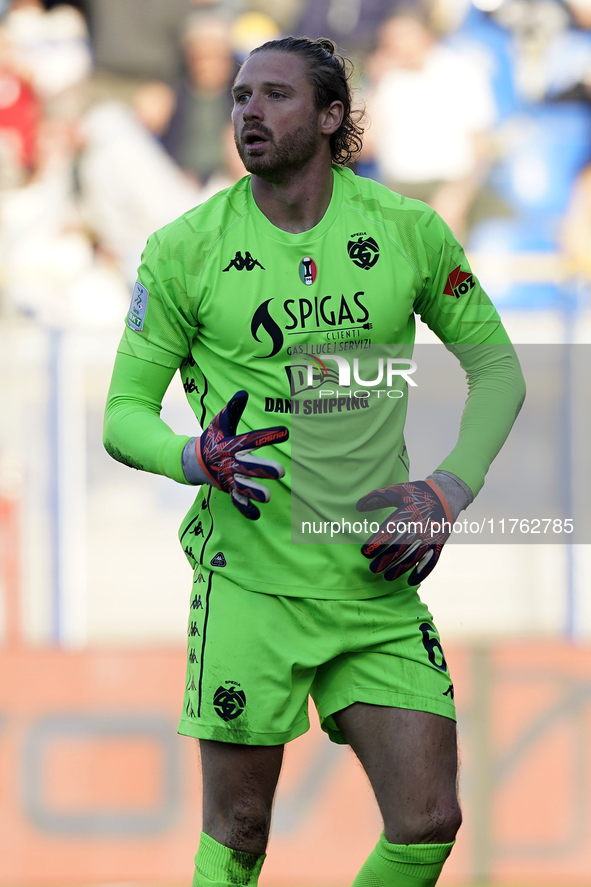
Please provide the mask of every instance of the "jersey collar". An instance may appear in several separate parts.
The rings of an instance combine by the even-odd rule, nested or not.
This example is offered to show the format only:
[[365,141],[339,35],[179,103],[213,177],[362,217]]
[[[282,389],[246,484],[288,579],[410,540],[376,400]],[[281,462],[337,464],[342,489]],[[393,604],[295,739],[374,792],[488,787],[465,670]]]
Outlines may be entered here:
[[258,229],[264,231],[266,235],[275,240],[285,244],[302,245],[316,241],[324,236],[336,220],[342,201],[342,177],[338,167],[333,166],[333,190],[328,208],[319,223],[310,230],[296,234],[284,231],[274,225],[270,221],[258,207],[252,193],[251,181],[249,177],[247,192],[247,198],[250,211],[255,220]]

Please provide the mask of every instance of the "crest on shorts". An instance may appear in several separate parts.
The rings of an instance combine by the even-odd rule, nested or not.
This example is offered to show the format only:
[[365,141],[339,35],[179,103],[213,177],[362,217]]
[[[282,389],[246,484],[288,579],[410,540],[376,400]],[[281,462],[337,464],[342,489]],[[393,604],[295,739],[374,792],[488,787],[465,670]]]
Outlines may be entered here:
[[234,686],[226,687],[220,686],[215,692],[213,698],[214,709],[221,719],[227,722],[240,716],[246,707],[246,697],[244,691],[236,689]]
[[210,562],[210,566],[223,567],[227,566],[227,562],[224,555],[222,551],[218,551],[211,560]]

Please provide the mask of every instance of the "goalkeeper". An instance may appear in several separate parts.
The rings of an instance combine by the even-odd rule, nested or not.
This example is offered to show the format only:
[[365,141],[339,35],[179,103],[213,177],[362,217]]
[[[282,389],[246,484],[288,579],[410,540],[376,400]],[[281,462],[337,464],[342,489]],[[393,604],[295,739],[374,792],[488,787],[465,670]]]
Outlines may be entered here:
[[[432,887],[452,847],[461,817],[456,791],[457,757],[453,687],[437,629],[417,587],[434,567],[448,535],[446,527],[480,490],[489,466],[508,434],[525,394],[519,365],[497,313],[470,270],[463,251],[443,221],[426,204],[403,198],[345,168],[360,148],[362,131],[353,113],[347,66],[330,41],[288,37],[257,48],[242,65],[233,88],[235,142],[249,175],[153,235],[147,243],[115,365],[106,413],[105,446],[113,457],[133,467],[165,475],[180,483],[202,485],[180,529],[180,540],[194,571],[189,627],[186,689],[180,732],[200,740],[203,781],[203,829],[195,863],[194,887],[255,886],[263,863],[284,745],[308,730],[308,698],[314,699],[323,729],[334,742],[349,743],[367,772],[383,817],[383,834],[353,883],[358,887]],[[456,353],[467,375],[469,391],[456,446],[429,477],[409,482],[403,437],[405,404],[395,410],[391,432],[380,456],[381,482],[358,499],[357,508],[382,525],[364,545],[292,544],[290,533],[292,467],[290,438],[291,351],[335,353],[339,344],[361,340],[413,346],[416,313]],[[177,370],[203,434],[177,435],[159,419],[162,398]],[[399,534],[399,524],[420,514],[429,530]],[[268,422],[269,403],[282,421]]]

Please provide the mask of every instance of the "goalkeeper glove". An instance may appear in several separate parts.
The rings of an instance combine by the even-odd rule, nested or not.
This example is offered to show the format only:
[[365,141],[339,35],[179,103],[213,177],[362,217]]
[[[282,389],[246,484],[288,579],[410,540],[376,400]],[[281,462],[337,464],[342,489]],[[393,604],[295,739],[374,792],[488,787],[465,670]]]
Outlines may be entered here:
[[256,520],[260,517],[260,510],[248,500],[259,502],[268,502],[270,498],[269,489],[251,478],[279,479],[285,475],[285,468],[278,462],[251,455],[253,450],[263,446],[285,442],[289,436],[288,429],[282,426],[236,434],[237,426],[248,401],[248,392],[239,390],[213,419],[200,437],[191,439],[185,446],[182,457],[183,471],[187,480],[192,484],[208,483],[230,494],[233,504],[247,519]]
[[386,580],[393,581],[412,569],[408,582],[411,587],[417,585],[427,577],[437,564],[442,548],[449,537],[456,517],[473,499],[472,493],[465,483],[451,473],[438,471],[423,481],[408,482],[376,490],[361,498],[357,504],[357,511],[370,511],[391,506],[397,509],[381,525],[379,529],[362,547],[362,554],[372,561],[369,569],[375,573],[383,573]]

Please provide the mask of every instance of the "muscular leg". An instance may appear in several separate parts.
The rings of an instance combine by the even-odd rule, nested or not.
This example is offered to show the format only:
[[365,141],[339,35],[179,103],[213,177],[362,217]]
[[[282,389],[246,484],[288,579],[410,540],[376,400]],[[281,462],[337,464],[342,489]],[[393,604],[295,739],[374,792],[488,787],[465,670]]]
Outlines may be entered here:
[[283,758],[283,746],[249,746],[205,740],[200,740],[203,783],[203,829],[195,863],[194,887],[256,887],[267,844],[274,796]]
[[450,719],[425,712],[356,703],[334,715],[334,719],[364,767],[372,786],[383,817],[386,837],[391,843],[439,843],[452,841],[462,820],[456,791],[457,767],[456,724]]
[[384,820],[384,835],[356,879],[356,887],[378,883],[385,887],[402,887],[411,883],[417,887],[434,885],[462,820],[456,791],[457,767],[456,726],[451,719],[424,712],[356,703],[334,715],[334,719],[361,762],[370,780]]
[[259,855],[265,852],[269,832],[273,800],[283,758],[283,746],[249,746],[200,739],[203,785],[203,831],[221,844],[237,850]]

